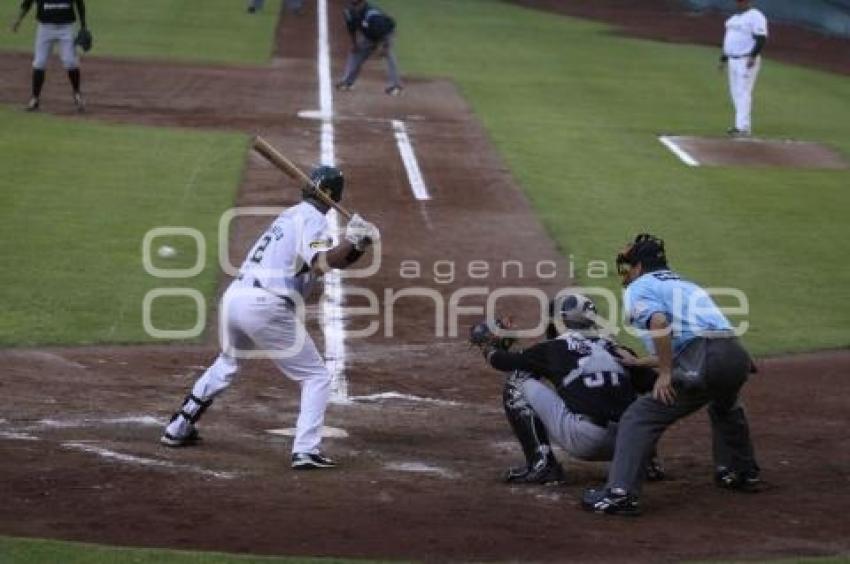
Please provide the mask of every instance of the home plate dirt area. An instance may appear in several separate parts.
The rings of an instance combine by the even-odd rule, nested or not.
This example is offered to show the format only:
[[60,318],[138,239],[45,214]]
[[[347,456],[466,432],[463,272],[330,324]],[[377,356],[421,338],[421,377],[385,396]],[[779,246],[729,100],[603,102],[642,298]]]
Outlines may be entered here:
[[[349,180],[344,202],[381,227],[384,241],[381,270],[369,279],[343,281],[379,294],[415,287],[430,288],[438,298],[403,298],[395,301],[393,334],[346,341],[347,400],[332,404],[325,424],[346,433],[326,438],[324,448],[342,464],[334,470],[299,474],[287,467],[291,438],[266,431],[293,426],[298,408],[298,389],[265,361],[251,362],[231,389],[217,400],[199,425],[205,441],[198,447],[172,451],[157,444],[162,427],[194,380],[216,354],[215,342],[198,345],[9,349],[0,352],[0,534],[57,538],[112,544],[272,554],[430,560],[501,560],[621,562],[848,553],[850,526],[842,516],[850,503],[850,449],[846,448],[846,403],[850,355],[846,351],[764,360],[744,395],[768,489],[757,495],[734,494],[715,488],[711,481],[710,438],[706,415],[693,416],[670,430],[660,446],[671,479],[646,486],[646,516],[633,520],[602,518],[582,512],[577,505],[582,490],[604,480],[606,466],[565,460],[569,483],[558,487],[510,487],[500,482],[500,472],[522,458],[501,411],[502,377],[465,345],[464,335],[474,316],[461,318],[460,336],[435,336],[435,299],[447,302],[462,288],[538,286],[550,295],[568,284],[567,267],[455,86],[447,81],[410,80],[403,98],[382,95],[382,68],[372,66],[353,92],[336,96],[337,161]],[[316,109],[315,71],[313,13],[296,24],[284,17],[279,28],[277,58],[269,68],[202,67],[90,59],[90,113],[82,119],[231,129],[261,134],[305,167],[317,160],[321,132],[318,123],[297,117],[299,111]],[[237,205],[291,205],[299,192],[260,158],[249,156]],[[395,144],[391,118],[405,122],[432,199],[415,200]],[[27,58],[10,54],[0,57],[0,99],[26,99]],[[231,262],[238,262],[267,219],[242,218],[231,232]],[[534,274],[538,261],[552,261],[559,275],[541,284]],[[423,267],[417,278],[402,277],[401,262],[415,260]],[[473,259],[488,264],[487,278],[471,278],[468,266]],[[433,271],[438,260],[456,266],[451,281]],[[502,309],[529,312],[529,303],[507,298]],[[523,268],[502,276],[504,261],[518,261]],[[345,44],[333,43],[335,65],[343,60]],[[482,305],[480,294],[463,300],[464,305]],[[353,320],[348,329],[362,328],[368,320]],[[322,335],[310,324],[320,349]]]

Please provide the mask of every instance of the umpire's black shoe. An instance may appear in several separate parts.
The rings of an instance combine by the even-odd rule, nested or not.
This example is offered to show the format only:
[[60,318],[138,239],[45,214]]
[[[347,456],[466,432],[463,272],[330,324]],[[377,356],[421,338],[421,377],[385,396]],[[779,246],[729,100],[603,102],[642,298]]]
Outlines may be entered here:
[[305,470],[324,469],[335,468],[337,464],[331,459],[319,453],[294,453],[292,456],[292,461],[291,465],[294,470]]
[[585,490],[582,500],[582,507],[588,511],[612,515],[637,516],[641,513],[637,498],[618,488],[610,489],[591,489]]
[[719,468],[715,474],[715,484],[719,487],[730,490],[751,493],[756,493],[762,490],[763,484],[758,470],[740,471],[740,472],[725,468]]

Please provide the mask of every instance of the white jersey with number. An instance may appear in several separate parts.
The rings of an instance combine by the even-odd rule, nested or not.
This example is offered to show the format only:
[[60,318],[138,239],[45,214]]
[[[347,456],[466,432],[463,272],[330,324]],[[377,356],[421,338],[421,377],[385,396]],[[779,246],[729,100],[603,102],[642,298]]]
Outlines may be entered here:
[[251,276],[266,289],[281,294],[295,291],[302,295],[306,294],[313,279],[310,268],[317,253],[328,250],[332,247],[333,241],[328,232],[328,222],[326,216],[308,202],[302,202],[280,214],[252,247],[240,269],[240,277]]
[[[310,266],[317,253],[331,249],[327,218],[310,203],[302,202],[280,214],[251,248],[240,270],[240,275],[223,294],[220,311],[221,354],[195,383],[191,393],[202,402],[210,401],[229,387],[239,372],[241,359],[255,353],[270,358],[282,373],[298,383],[301,389],[301,401],[292,453],[318,453],[327,403],[329,399],[331,377],[299,314],[298,305],[290,297],[295,291],[304,296],[309,290]],[[167,426],[166,433],[175,437],[187,437],[193,430],[193,423],[187,417],[176,417]]]
[[749,55],[755,46],[754,35],[767,36],[768,32],[767,21],[763,13],[754,8],[752,8],[744,12],[736,14],[727,19],[725,26],[725,33],[723,47],[724,54],[730,57],[741,57]]

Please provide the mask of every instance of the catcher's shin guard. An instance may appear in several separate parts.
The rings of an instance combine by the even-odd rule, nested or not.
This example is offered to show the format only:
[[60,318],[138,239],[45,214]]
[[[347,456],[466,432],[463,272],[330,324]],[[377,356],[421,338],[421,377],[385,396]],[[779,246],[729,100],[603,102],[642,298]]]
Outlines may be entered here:
[[507,379],[503,392],[503,405],[506,416],[514,433],[521,445],[526,459],[527,466],[532,467],[542,454],[546,457],[551,451],[548,435],[543,424],[527,401],[519,385],[522,378],[521,373],[515,372]]

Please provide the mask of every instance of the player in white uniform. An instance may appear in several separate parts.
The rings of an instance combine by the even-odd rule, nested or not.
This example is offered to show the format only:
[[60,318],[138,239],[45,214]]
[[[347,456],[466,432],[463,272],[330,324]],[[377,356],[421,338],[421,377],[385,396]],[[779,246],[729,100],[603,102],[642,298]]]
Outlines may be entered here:
[[750,6],[750,0],[737,0],[737,12],[726,21],[722,55],[720,59],[721,68],[728,63],[729,89],[735,112],[735,125],[726,132],[733,136],[749,136],[751,132],[751,118],[752,94],[761,64],[760,53],[764,46],[768,34],[767,21],[762,12]]
[[[330,375],[303,323],[303,301],[316,277],[333,268],[342,269],[354,263],[379,236],[378,228],[356,215],[348,223],[343,241],[334,248],[328,232],[328,223],[325,215],[330,207],[306,192],[304,201],[280,214],[250,250],[237,277],[223,295],[220,311],[221,354],[196,382],[181,407],[164,430],[161,441],[165,446],[180,447],[195,444],[200,439],[195,424],[214,399],[230,385],[238,373],[240,358],[262,356],[271,358],[278,368],[301,386],[301,401],[292,453],[292,467],[296,469],[331,468],[336,463],[320,453],[321,430],[330,392]],[[321,166],[311,173],[312,180],[336,201],[340,200],[344,185],[343,175],[334,167]]]

